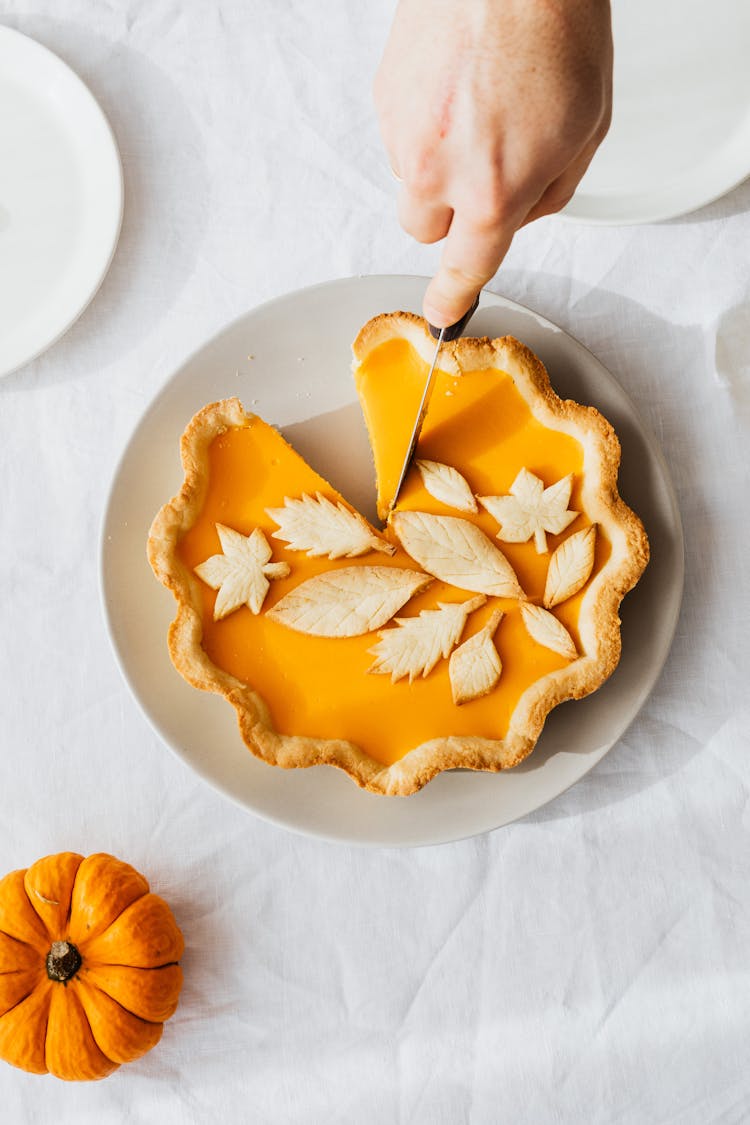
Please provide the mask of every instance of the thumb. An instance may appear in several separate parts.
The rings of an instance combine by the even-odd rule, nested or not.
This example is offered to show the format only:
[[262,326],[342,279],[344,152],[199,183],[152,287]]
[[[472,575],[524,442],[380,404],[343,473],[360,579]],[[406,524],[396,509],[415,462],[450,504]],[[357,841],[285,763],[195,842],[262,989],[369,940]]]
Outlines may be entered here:
[[481,227],[466,221],[455,213],[447,235],[438,272],[428,286],[423,303],[423,314],[430,324],[438,328],[453,325],[466,313],[481,289],[495,274],[511,243],[514,229]]

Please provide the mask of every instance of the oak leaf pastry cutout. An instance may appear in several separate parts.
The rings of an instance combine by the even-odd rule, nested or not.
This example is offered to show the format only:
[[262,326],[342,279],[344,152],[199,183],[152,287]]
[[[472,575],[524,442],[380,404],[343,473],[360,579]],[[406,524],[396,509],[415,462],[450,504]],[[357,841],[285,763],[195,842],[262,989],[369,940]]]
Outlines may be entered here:
[[[170,657],[180,674],[196,688],[221,693],[236,711],[242,741],[263,762],[286,769],[332,764],[372,793],[408,796],[444,769],[505,770],[531,753],[554,706],[597,690],[615,668],[620,656],[619,604],[641,575],[649,555],[644,526],[617,494],[619,443],[609,423],[595,409],[558,398],[539,359],[512,336],[493,340],[464,338],[445,344],[414,464],[384,529],[375,529],[266,422],[231,398],[208,405],[189,421],[180,445],[185,478],[177,494],[156,514],[147,550],[155,575],[175,596],[177,610],[168,635]],[[353,373],[371,443],[381,519],[388,514],[435,344],[423,320],[410,314],[393,312],[369,320],[355,339]],[[197,572],[215,553],[217,523],[253,544],[255,576],[243,603],[257,612],[224,612],[245,590],[214,591]],[[530,470],[544,465],[544,479]]]
[[510,487],[510,496],[479,496],[480,502],[501,525],[497,538],[504,542],[525,543],[533,536],[538,554],[547,552],[546,533],[561,534],[576,517],[578,512],[568,510],[572,487],[572,474],[568,475],[545,488],[542,480],[523,467]]
[[375,533],[360,514],[348,508],[341,502],[334,503],[318,491],[314,497],[304,494],[299,499],[286,497],[283,507],[267,509],[268,514],[279,526],[279,530],[272,533],[273,537],[286,542],[290,550],[304,551],[311,557],[327,556],[331,560],[342,558],[354,558],[373,551],[381,552],[391,555],[396,551],[394,546]]
[[459,640],[467,619],[472,612],[486,603],[484,595],[478,595],[463,603],[438,603],[438,608],[422,610],[417,617],[395,619],[395,627],[380,632],[380,642],[370,651],[378,658],[369,670],[374,673],[389,673],[393,683],[407,675],[410,683],[419,675],[426,677],[440,660],[447,658]]

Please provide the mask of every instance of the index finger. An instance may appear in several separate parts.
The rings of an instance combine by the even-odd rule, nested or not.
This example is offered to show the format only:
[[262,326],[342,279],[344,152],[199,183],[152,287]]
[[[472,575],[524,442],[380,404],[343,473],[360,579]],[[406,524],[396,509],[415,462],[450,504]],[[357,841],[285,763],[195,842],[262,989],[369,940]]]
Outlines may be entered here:
[[470,307],[480,290],[495,274],[509,248],[516,226],[511,223],[502,223],[495,226],[481,225],[468,219],[460,212],[455,212],[446,239],[438,272],[428,286],[423,303],[424,314],[429,323],[438,328],[456,323]]

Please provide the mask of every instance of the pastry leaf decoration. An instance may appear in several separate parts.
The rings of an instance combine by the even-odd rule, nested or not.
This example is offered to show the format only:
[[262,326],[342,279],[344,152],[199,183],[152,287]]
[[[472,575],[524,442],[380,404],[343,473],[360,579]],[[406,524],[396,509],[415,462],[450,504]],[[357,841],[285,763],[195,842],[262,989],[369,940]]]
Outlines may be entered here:
[[335,637],[351,637],[379,629],[415,594],[426,587],[431,580],[430,576],[415,570],[384,566],[360,565],[329,570],[306,580],[282,597],[266,614],[267,618],[300,632],[318,636]]
[[571,597],[581,589],[587,582],[593,568],[595,555],[596,525],[591,525],[569,536],[559,545],[550,558],[543,601],[544,606],[549,609]]
[[501,525],[496,537],[504,542],[519,543],[527,542],[533,535],[538,554],[547,552],[546,533],[560,534],[579,514],[568,509],[572,485],[572,473],[545,489],[543,481],[523,467],[515,479],[508,496],[479,496],[479,501]]
[[423,512],[397,512],[392,515],[392,526],[407,553],[421,566],[432,575],[459,588],[489,595],[525,600],[525,595],[510,563],[479,527],[468,520],[458,517],[435,515]]
[[494,634],[503,616],[503,611],[496,609],[485,626],[455,649],[450,657],[449,672],[453,701],[457,706],[486,695],[496,686],[502,672],[502,664],[493,640]]
[[475,514],[478,510],[478,506],[472,491],[463,475],[454,468],[446,464],[429,460],[417,459],[415,463],[427,492],[434,498],[448,506]]
[[290,572],[289,564],[283,562],[271,563],[272,550],[263,532],[257,528],[248,536],[221,524],[215,524],[223,553],[212,556],[194,568],[196,573],[207,585],[218,591],[213,614],[215,620],[220,620],[245,604],[254,615],[260,612],[270,585],[269,580],[288,576]]
[[575,660],[578,654],[574,641],[565,627],[552,613],[542,607],[525,602],[521,607],[523,622],[529,635],[539,644],[557,653],[568,660]]
[[395,547],[379,536],[371,529],[363,517],[340,502],[334,503],[318,491],[315,496],[304,494],[299,498],[285,498],[283,507],[266,509],[267,513],[279,526],[279,530],[272,533],[273,538],[285,541],[291,550],[304,551],[311,557],[327,556],[330,560],[357,557],[372,551],[378,551],[392,555],[395,551]]
[[369,672],[390,674],[393,683],[407,675],[410,683],[418,676],[426,677],[440,659],[447,657],[458,642],[469,614],[486,602],[484,595],[478,595],[465,602],[448,604],[438,603],[438,609],[423,610],[417,617],[395,619],[395,627],[380,632],[380,641],[371,651],[376,659]]

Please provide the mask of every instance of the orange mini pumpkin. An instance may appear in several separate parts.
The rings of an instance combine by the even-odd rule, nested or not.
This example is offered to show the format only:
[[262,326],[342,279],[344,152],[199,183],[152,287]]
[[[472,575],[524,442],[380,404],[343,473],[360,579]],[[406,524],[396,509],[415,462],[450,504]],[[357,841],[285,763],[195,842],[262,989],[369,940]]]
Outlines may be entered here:
[[131,866],[107,854],[82,855],[66,852],[40,859],[26,870],[13,871],[0,880],[0,1058],[29,1072],[50,1073],[67,1080],[98,1079],[149,1051],[160,1039],[164,1022],[176,1009],[183,976],[178,961],[184,949],[183,937],[166,902],[149,891],[148,881]]

